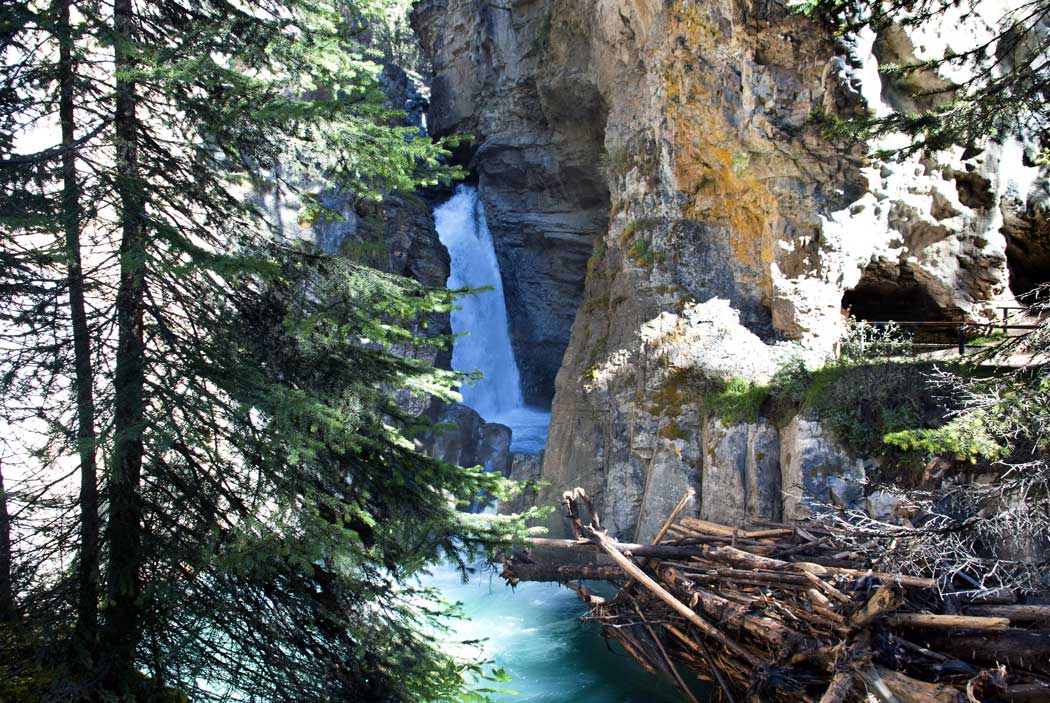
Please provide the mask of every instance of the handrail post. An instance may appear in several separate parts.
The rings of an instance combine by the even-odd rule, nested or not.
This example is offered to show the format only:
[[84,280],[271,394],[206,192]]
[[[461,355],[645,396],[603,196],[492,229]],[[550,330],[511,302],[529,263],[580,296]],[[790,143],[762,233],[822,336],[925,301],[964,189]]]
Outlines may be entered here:
[[965,355],[966,337],[965,338],[966,324],[960,324],[958,328],[958,351],[960,356]]
[[1008,326],[1009,308],[1004,306],[1002,309],[1003,313],[1003,334],[1005,337],[1008,333]]

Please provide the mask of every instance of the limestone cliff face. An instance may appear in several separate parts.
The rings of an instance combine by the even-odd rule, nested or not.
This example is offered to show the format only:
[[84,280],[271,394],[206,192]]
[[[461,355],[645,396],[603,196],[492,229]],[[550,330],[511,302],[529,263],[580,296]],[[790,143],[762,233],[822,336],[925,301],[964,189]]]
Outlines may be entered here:
[[1012,302],[1009,268],[1037,278],[1045,241],[1046,186],[1022,146],[1012,143],[957,150],[899,163],[872,163],[861,144],[851,149],[828,141],[814,116],[907,106],[917,86],[880,84],[878,61],[900,61],[917,52],[904,33],[837,42],[824,27],[764,0],[510,0],[420,0],[412,20],[434,62],[431,130],[475,134],[473,157],[503,270],[516,352],[533,399],[543,397],[557,368],[554,415],[541,477],[553,484],[539,499],[552,502],[563,488],[582,484],[597,499],[610,530],[624,538],[647,539],[688,486],[701,489],[694,511],[727,522],[797,512],[799,487],[831,500],[862,501],[829,478],[858,475],[865,467],[828,440],[817,418],[799,418],[780,430],[766,420],[729,426],[704,415],[699,398],[710,379],[764,381],[791,357],[818,361],[841,336],[843,304],[872,319],[962,319],[993,315],[995,305]]

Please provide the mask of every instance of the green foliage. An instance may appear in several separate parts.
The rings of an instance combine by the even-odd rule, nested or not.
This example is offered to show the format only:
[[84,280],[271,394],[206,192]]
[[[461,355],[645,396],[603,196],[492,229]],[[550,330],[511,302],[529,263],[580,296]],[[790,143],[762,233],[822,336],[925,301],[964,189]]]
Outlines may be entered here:
[[637,264],[642,267],[648,268],[653,266],[657,259],[657,255],[651,247],[650,243],[644,239],[636,239],[627,250],[627,255]]
[[857,455],[882,458],[880,474],[869,477],[876,481],[881,479],[901,485],[913,485],[922,480],[924,466],[928,457],[914,447],[885,441],[888,435],[915,428],[933,429],[943,424],[949,410],[948,401],[937,396],[931,376],[933,368],[930,364],[885,362],[876,364],[836,365],[820,369],[813,373],[812,383],[803,396],[802,407],[813,411],[821,418],[837,439]]
[[704,394],[703,405],[706,413],[720,418],[724,425],[739,423],[752,423],[757,421],[764,404],[772,393],[768,387],[753,384],[741,379],[734,378],[718,389]]
[[[902,132],[913,138],[905,147],[877,152],[880,159],[945,149],[955,145],[971,145],[988,138],[997,139],[1012,133],[1035,134],[1045,151],[1050,131],[1048,96],[1045,89],[1050,67],[1039,59],[1050,47],[1050,39],[1040,27],[1046,12],[1046,2],[1039,1],[1020,9],[1005,8],[993,24],[996,34],[989,42],[975,36],[970,44],[954,45],[943,56],[899,66],[887,65],[879,69],[914,98],[914,112],[893,112],[878,119],[866,113],[851,116],[817,115],[813,121],[820,124],[829,139],[867,138]],[[954,5],[936,0],[906,0],[902,3],[872,0],[850,3],[840,0],[796,0],[789,5],[796,12],[834,25],[839,34],[854,34],[866,26],[878,33],[892,26],[919,27],[942,20]],[[911,78],[920,73],[932,74],[943,68],[962,78],[938,87],[924,88]]]
[[914,349],[912,336],[895,323],[891,321],[885,324],[876,325],[851,315],[847,321],[846,332],[840,343],[840,357],[847,362],[856,360],[913,356]]
[[608,147],[599,157],[599,164],[603,172],[610,178],[620,177],[626,174],[633,165],[634,158],[628,148],[624,145],[613,145]]
[[368,266],[381,269],[388,265],[390,253],[390,249],[386,235],[386,222],[381,214],[369,214],[362,218],[359,229],[355,236],[345,236],[339,248],[340,255],[358,263]]
[[867,119],[858,117],[847,119],[835,113],[829,113],[821,109],[816,109],[807,116],[807,123],[816,127],[820,132],[824,139],[834,143],[847,144],[868,139],[871,135],[871,126]]
[[633,241],[636,235],[643,230],[646,224],[645,220],[638,218],[633,218],[629,221],[628,221],[621,232],[620,237],[621,244],[626,245]]
[[46,669],[38,658],[35,648],[39,643],[34,641],[40,634],[31,627],[26,627],[24,623],[0,621],[0,699],[6,703],[40,703],[56,681],[55,672]]
[[[451,400],[461,378],[394,351],[449,345],[450,339],[419,334],[427,319],[448,313],[455,296],[283,238],[280,223],[267,219],[244,184],[303,197],[302,224],[311,226],[330,216],[303,188],[371,200],[462,175],[447,164],[453,142],[426,139],[387,106],[361,25],[376,7],[368,2],[285,2],[258,5],[206,0],[199,2],[134,3],[123,26],[89,12],[75,27],[78,131],[87,137],[72,147],[85,168],[77,196],[85,250],[92,253],[87,285],[101,456],[114,457],[101,482],[109,490],[101,575],[109,580],[100,632],[84,655],[83,676],[56,666],[56,678],[73,699],[115,699],[164,682],[152,699],[219,699],[329,701],[456,700],[474,675],[502,678],[479,663],[456,661],[427,635],[454,611],[415,581],[436,560],[450,557],[466,571],[474,558],[527,533],[520,519],[481,520],[457,510],[481,493],[508,496],[511,484],[497,475],[451,465],[417,454],[410,437],[427,426],[396,403],[402,394]],[[37,647],[51,665],[67,656],[72,619],[69,555],[75,553],[78,507],[63,478],[77,449],[68,317],[61,310],[67,284],[60,212],[59,149],[23,156],[12,151],[36,121],[55,110],[55,29],[48,5],[17,3],[5,20],[3,109],[0,113],[0,211],[7,213],[0,236],[0,321],[26,334],[0,351],[1,419],[15,430],[29,483],[11,491],[35,552],[22,556],[19,608],[41,630]],[[28,695],[41,677],[29,669],[4,672],[0,698]],[[114,89],[136,109],[118,111],[123,133],[114,128]],[[141,445],[141,464],[128,458]]]
[[587,262],[586,276],[585,279],[588,288],[603,275],[603,271],[602,267],[604,263],[608,248],[604,238],[598,238],[595,242],[592,253]]
[[927,456],[946,455],[975,464],[979,461],[994,461],[1004,458],[1010,451],[1002,442],[998,433],[993,428],[995,424],[989,422],[992,418],[987,412],[974,412],[959,417],[939,428],[931,429],[906,430],[888,433],[885,437],[885,443],[905,451],[920,452]]
[[766,391],[769,397],[768,412],[775,423],[782,424],[799,412],[811,412],[818,416],[838,440],[859,456],[882,457],[885,471],[894,473],[893,480],[915,481],[924,459],[916,446],[906,446],[900,442],[887,443],[884,436],[918,427],[929,429],[941,427],[949,410],[948,401],[933,393],[932,364],[916,362],[880,362],[844,360],[809,371],[800,360],[783,365],[774,377]]
[[849,5],[845,0],[794,0],[787,5],[793,12],[804,15],[808,17],[818,17],[826,15],[835,15]]
[[369,46],[380,54],[383,61],[397,66],[409,73],[412,77],[418,79],[429,75],[431,71],[429,60],[419,43],[418,39],[409,22],[409,17],[413,4],[412,0],[378,0],[373,8],[367,8],[362,21],[367,28]]

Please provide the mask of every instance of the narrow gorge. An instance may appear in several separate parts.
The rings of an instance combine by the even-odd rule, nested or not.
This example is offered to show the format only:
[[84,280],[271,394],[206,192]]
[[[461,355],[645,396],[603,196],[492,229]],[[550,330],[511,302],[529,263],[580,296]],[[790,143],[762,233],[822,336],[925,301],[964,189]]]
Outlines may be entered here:
[[0,703],[1045,703],[1050,700],[1050,0],[46,0],[12,0],[0,15]]
[[[941,56],[965,36],[990,37],[1002,7],[990,2],[919,28],[892,27],[845,36],[778,3],[633,0],[540,0],[500,3],[478,0],[419,0],[411,21],[434,67],[427,124],[433,135],[471,135],[455,155],[476,181],[436,211],[438,232],[471,207],[484,210],[501,278],[489,281],[480,272],[491,264],[471,260],[473,279],[450,277],[450,286],[493,285],[506,299],[506,312],[489,310],[485,318],[509,329],[510,351],[489,343],[480,358],[454,353],[453,367],[500,381],[516,363],[521,395],[508,388],[487,411],[476,386],[464,390],[464,403],[513,431],[508,454],[496,463],[513,478],[545,481],[548,486],[502,509],[558,504],[563,491],[585,487],[612,537],[647,544],[688,488],[698,494],[682,515],[730,525],[804,518],[827,506],[897,523],[908,513],[894,482],[910,489],[927,479],[894,477],[899,457],[881,445],[882,435],[907,422],[934,427],[948,411],[927,382],[933,362],[830,370],[857,322],[928,324],[926,338],[952,346],[958,324],[994,323],[1024,295],[1050,278],[1050,184],[1030,133],[899,157],[875,157],[875,149],[904,149],[910,137],[891,134],[872,144],[835,138],[827,125],[859,115],[932,108],[953,77],[928,70],[897,78],[879,68]],[[550,430],[542,444],[518,428],[509,407],[550,408]],[[570,535],[565,516],[558,510],[544,524],[555,537]],[[459,318],[482,320],[468,301]],[[1011,62],[1032,60],[1019,45]],[[441,233],[455,260],[457,244]]]
[[[830,435],[815,412],[772,418],[765,408],[746,423],[724,422],[701,406],[703,391],[733,380],[762,387],[789,364],[817,365],[829,358],[846,329],[845,310],[861,319],[932,321],[992,320],[1046,275],[1046,222],[1050,193],[1033,144],[1017,138],[897,160],[872,160],[864,144],[844,145],[829,139],[815,117],[913,108],[937,75],[897,81],[879,74],[878,67],[933,55],[959,38],[955,15],[913,37],[898,27],[848,40],[776,3],[601,1],[492,3],[468,0],[424,0],[415,4],[412,21],[434,66],[429,122],[433,134],[471,134],[475,140],[460,155],[477,177],[501,267],[511,333],[527,401],[554,407],[541,476],[552,485],[538,499],[553,504],[568,487],[585,486],[601,508],[612,533],[641,541],[650,537],[688,485],[700,489],[695,515],[729,522],[796,515],[802,487],[815,500],[840,499],[835,473],[856,482],[874,469],[874,457],[858,456]],[[966,32],[988,33],[999,7],[965,17]],[[862,505],[867,497],[850,489],[846,504]]]

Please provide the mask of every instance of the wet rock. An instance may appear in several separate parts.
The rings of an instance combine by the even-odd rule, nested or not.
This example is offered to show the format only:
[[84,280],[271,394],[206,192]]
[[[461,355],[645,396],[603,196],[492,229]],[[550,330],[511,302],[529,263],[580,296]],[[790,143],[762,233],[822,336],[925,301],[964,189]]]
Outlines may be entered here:
[[[539,481],[542,473],[543,456],[542,452],[536,455],[522,454],[515,453],[510,455],[510,463],[507,477],[516,481]],[[501,502],[497,511],[501,514],[510,514],[522,512],[535,504],[536,494],[535,489],[527,489],[510,500]]]
[[430,456],[455,465],[468,467],[481,466],[488,470],[498,471],[505,474],[509,469],[510,456],[509,451],[511,429],[498,423],[486,423],[477,412],[459,402],[445,405],[438,404],[432,411],[435,426],[433,431],[418,439],[417,445],[420,450]]
[[484,467],[486,471],[494,471],[506,476],[512,470],[512,456],[509,450],[512,434],[511,428],[497,423],[484,423],[481,428],[479,445],[477,451],[478,463]]

